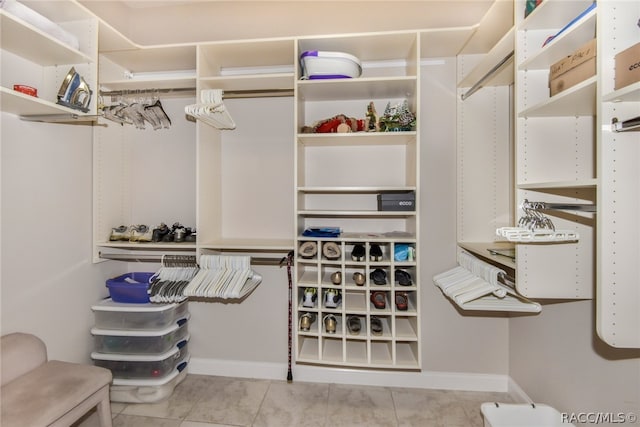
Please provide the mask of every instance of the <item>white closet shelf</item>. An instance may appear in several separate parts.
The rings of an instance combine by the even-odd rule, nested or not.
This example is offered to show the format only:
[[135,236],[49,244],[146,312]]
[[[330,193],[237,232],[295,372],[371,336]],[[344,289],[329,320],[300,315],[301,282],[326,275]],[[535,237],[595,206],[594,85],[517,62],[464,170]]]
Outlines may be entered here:
[[[464,88],[471,87],[487,76],[496,65],[509,55],[513,53],[514,48],[515,32],[513,27],[490,51],[487,55],[485,55],[478,65],[471,70],[458,84],[458,88]],[[495,70],[495,72],[482,83],[482,87],[499,86],[508,85],[514,82],[513,67],[513,59],[511,58],[499,70]]]
[[591,179],[587,179],[572,181],[541,182],[525,183],[519,183],[517,186],[518,189],[527,190],[536,190],[555,189],[576,188],[595,189],[597,184],[597,179],[593,178]]
[[186,242],[179,243],[173,242],[162,243],[160,242],[156,243],[152,242],[100,242],[102,243],[96,243],[96,247],[113,248],[131,250],[155,250],[159,249],[166,250],[196,250],[196,243]]
[[477,255],[486,259],[490,259],[495,262],[505,267],[515,270],[516,266],[515,262],[513,259],[503,255],[498,255],[494,253],[490,252],[490,250],[503,251],[511,250],[515,249],[515,244],[510,242],[498,242],[493,241],[489,242],[458,242],[458,246],[473,254]]
[[620,89],[612,92],[603,97],[603,102],[640,102],[640,82],[637,82],[630,85]]
[[405,98],[410,98],[415,95],[417,77],[413,76],[407,76],[405,77],[363,78],[343,79],[313,80],[306,80],[298,81],[299,98],[304,102],[323,101],[356,100],[390,99],[397,99],[399,94],[403,94]]
[[367,193],[396,192],[403,192],[416,191],[416,186],[397,186],[389,187],[391,186],[372,187],[356,186],[352,187],[346,186],[319,186],[317,187],[298,187],[297,191],[304,193],[354,193],[358,194]]
[[0,95],[1,111],[23,116],[50,115],[58,115],[62,114],[78,116],[80,119],[84,116],[90,117],[90,114],[86,113],[60,105],[54,103],[43,99],[20,93],[8,88],[0,87]]
[[534,30],[554,28],[561,29],[568,23],[575,18],[594,2],[591,0],[570,1],[559,0],[552,0],[543,2],[530,13],[530,15],[517,26],[517,30]]
[[229,91],[244,90],[259,90],[282,89],[288,89],[293,90],[295,80],[293,72],[289,73],[258,74],[218,77],[204,77],[199,79],[200,89],[220,89]]
[[567,56],[565,52],[573,52],[588,41],[595,37],[596,27],[596,10],[594,9],[584,16],[571,27],[571,31],[565,31],[546,45],[533,55],[519,64],[518,70],[539,70],[544,69],[549,70],[549,66],[554,63]]
[[372,145],[405,145],[414,144],[416,139],[416,131],[402,132],[359,132],[343,134],[334,133],[318,134],[308,134],[302,133],[297,136],[298,143],[307,146],[349,146]]
[[79,51],[63,43],[52,37],[35,27],[18,18],[12,16],[0,9],[0,27],[2,43],[2,49],[18,54],[22,57],[42,66],[51,66],[67,64],[86,63],[91,63],[95,62],[94,58]]
[[596,111],[596,85],[597,77],[594,76],[538,104],[521,111],[517,116],[525,118],[569,116],[593,116]]
[[132,74],[160,72],[166,73],[168,70],[175,71],[196,70],[196,45],[161,45],[143,48],[135,47],[128,49],[116,51],[105,51],[101,48],[99,53]]
[[[373,232],[369,233],[343,232],[338,238],[332,238],[307,236],[299,235],[298,240],[303,241],[312,240],[329,241],[344,242],[357,243],[361,242],[384,243],[400,242],[407,243],[416,243],[417,239],[415,235],[408,234],[398,235],[389,235],[389,234]],[[315,259],[310,261],[315,262]]]
[[339,217],[416,217],[416,211],[392,211],[346,210],[299,210],[296,214],[303,216]]
[[[163,77],[147,79],[126,79],[114,81],[102,81],[100,84],[102,90],[113,91],[129,90],[133,91],[138,90],[164,89],[187,88],[194,88],[193,94],[188,95],[181,93],[178,95],[183,96],[195,96],[195,91],[196,81],[195,76],[191,78],[180,77],[170,78]],[[172,95],[169,93],[162,93],[163,98]]]

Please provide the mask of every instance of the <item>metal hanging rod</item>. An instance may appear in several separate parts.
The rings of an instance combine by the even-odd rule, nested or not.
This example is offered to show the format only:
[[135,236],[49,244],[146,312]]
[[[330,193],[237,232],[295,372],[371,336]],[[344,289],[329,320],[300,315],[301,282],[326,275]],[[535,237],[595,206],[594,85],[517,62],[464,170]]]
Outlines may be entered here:
[[[146,254],[142,255],[130,254],[118,254],[104,253],[100,252],[99,257],[103,259],[112,260],[131,262],[151,262],[156,263],[162,261],[163,255],[161,254]],[[251,257],[251,265],[280,265],[283,257],[277,257]],[[185,255],[191,255],[195,257],[192,253],[185,253]]]
[[502,60],[493,67],[471,87],[468,91],[461,95],[461,99],[465,100],[478,90],[482,88],[485,81],[486,81],[497,72],[512,59],[514,55],[514,51],[509,52]]
[[640,131],[640,116],[639,116],[623,121],[619,121],[616,117],[612,118],[612,131],[617,132]]
[[[261,89],[259,90],[224,90],[223,99],[252,98],[275,97],[286,97],[293,96],[294,92],[293,89]],[[135,90],[100,91],[100,96],[122,96],[142,94],[159,94],[182,93],[196,93],[196,87],[186,87],[184,88],[145,89]]]
[[533,202],[525,200],[523,204],[523,209],[540,210],[566,210],[586,212],[597,212],[597,204],[586,204],[564,203]]

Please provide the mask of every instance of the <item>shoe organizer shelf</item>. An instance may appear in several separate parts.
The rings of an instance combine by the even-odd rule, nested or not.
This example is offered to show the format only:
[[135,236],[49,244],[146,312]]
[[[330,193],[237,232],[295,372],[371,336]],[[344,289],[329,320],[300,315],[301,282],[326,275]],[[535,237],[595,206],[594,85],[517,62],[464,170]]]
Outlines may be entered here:
[[[416,249],[418,245],[418,211],[378,211],[377,195],[389,192],[415,192],[418,207],[419,159],[419,134],[416,129],[396,132],[363,132],[320,134],[302,132],[304,127],[340,114],[363,120],[371,101],[380,117],[387,106],[406,102],[410,110],[418,116],[418,83],[419,33],[399,32],[298,39],[296,56],[311,50],[344,52],[356,56],[362,63],[362,75],[356,78],[309,80],[300,79],[301,71],[296,71],[295,152],[295,220],[297,233],[295,254],[296,358],[298,363],[340,366],[397,369],[421,369],[420,334],[420,280],[417,259],[398,263],[393,256],[396,245],[404,244]],[[320,226],[340,227],[342,233],[336,238],[303,237],[304,229]],[[399,269],[411,276],[412,286],[404,286],[394,281],[394,274]],[[376,269],[387,276],[387,285],[375,285],[370,277]],[[341,253],[337,258],[328,259],[321,250],[329,243]],[[300,252],[300,245],[313,243],[318,251],[312,258]],[[349,318],[359,318],[361,327],[358,335],[349,328]],[[305,291],[316,293],[314,307],[305,306]],[[382,260],[371,259],[371,247],[381,247]],[[341,296],[337,307],[325,302],[337,293]],[[365,253],[352,259],[352,252],[357,245],[365,249]],[[354,272],[362,275],[364,284],[354,283]],[[379,322],[383,331],[374,333],[372,323]],[[372,300],[384,302],[384,308],[376,308]],[[331,279],[337,272],[342,276],[338,284]],[[315,317],[307,331],[308,315]],[[397,308],[396,297],[407,307]]]
[[[595,114],[596,80],[595,76],[551,96],[549,88],[549,70],[551,65],[569,55],[596,36],[596,10],[584,13],[592,4],[592,0],[576,1],[546,0],[524,19],[525,0],[518,0],[515,4],[516,33],[515,38],[515,150],[516,222],[524,215],[523,200],[570,204],[594,204],[596,183],[594,118]],[[595,253],[595,214],[567,210],[555,211],[544,210],[544,214],[552,220],[556,230],[568,230],[578,233],[580,240],[547,244],[516,243],[516,288],[521,295],[534,298],[584,299],[592,298],[594,278],[593,266]],[[555,38],[544,46],[545,39],[557,34]],[[560,32],[570,22],[581,15],[572,25]],[[559,264],[558,259],[566,260]]]
[[[0,89],[1,111],[18,115],[35,120],[46,120],[64,116],[70,118],[93,120],[92,116],[96,114],[97,99],[95,95],[97,87],[98,19],[77,3],[70,1],[49,2],[37,1],[23,1],[19,3],[7,4],[7,9],[0,8],[1,54],[1,76]],[[87,112],[57,104],[57,94],[65,78],[72,67],[82,76],[94,94],[89,104]],[[37,89],[37,98],[14,90],[14,85],[25,85]]]
[[611,346],[623,348],[640,348],[640,289],[638,285],[640,252],[637,241],[639,230],[638,187],[640,180],[637,164],[640,153],[640,133],[636,131],[616,131],[611,127],[614,118],[621,122],[638,117],[640,113],[640,82],[617,88],[614,68],[616,55],[639,42],[637,20],[640,13],[640,6],[635,2],[614,2],[604,1],[598,3],[598,59],[600,72],[598,91],[598,190],[598,211],[597,240],[599,244],[596,290],[596,327],[599,337]]
[[[303,242],[315,244],[319,252],[312,257],[303,257],[298,253],[295,270],[298,341],[298,362],[303,362],[342,365],[416,369],[419,365],[418,300],[417,272],[418,266],[416,261],[394,261],[393,257],[396,241],[392,239],[369,239],[345,236],[339,239],[307,239]],[[337,245],[341,254],[338,259],[328,259],[321,253],[325,244]],[[353,316],[360,320],[360,330],[356,332],[350,329],[348,323]],[[381,322],[382,333],[373,332],[372,324],[377,318]],[[358,245],[364,252],[354,261],[351,254]],[[407,239],[403,244],[415,250],[416,239]],[[303,317],[309,315],[314,317],[306,331]],[[374,247],[380,248],[382,255],[371,260]],[[332,315],[335,320],[335,328],[327,323]],[[361,275],[360,280],[356,281],[355,274]],[[335,277],[340,274],[339,284]],[[397,280],[402,276],[402,284]],[[334,302],[337,294],[339,301]]]

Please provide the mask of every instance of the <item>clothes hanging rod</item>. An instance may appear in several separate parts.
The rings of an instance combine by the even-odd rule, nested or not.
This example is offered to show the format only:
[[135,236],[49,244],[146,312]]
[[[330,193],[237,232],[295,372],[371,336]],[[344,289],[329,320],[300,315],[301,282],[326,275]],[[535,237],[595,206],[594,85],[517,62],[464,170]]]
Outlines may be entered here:
[[[274,97],[286,97],[293,96],[294,92],[293,89],[258,89],[254,90],[224,90],[223,95],[223,99],[251,98]],[[145,89],[135,90],[127,90],[105,91],[100,92],[100,96],[133,96],[143,94],[155,94],[184,93],[196,93],[196,87],[186,87],[184,88]]]
[[478,90],[482,88],[485,81],[486,81],[492,76],[496,73],[506,64],[512,59],[514,55],[514,51],[509,52],[502,60],[493,67],[471,87],[468,91],[461,95],[461,100],[465,100]]
[[[163,255],[161,254],[147,254],[143,255],[127,254],[109,254],[100,252],[99,257],[103,259],[112,260],[132,262],[152,262],[156,263],[162,261]],[[280,265],[283,258],[281,257],[251,257],[251,265]],[[195,256],[190,253],[185,255]]]
[[567,210],[585,212],[597,212],[597,204],[586,204],[564,203],[533,202],[525,201],[523,204],[523,209],[540,210]]

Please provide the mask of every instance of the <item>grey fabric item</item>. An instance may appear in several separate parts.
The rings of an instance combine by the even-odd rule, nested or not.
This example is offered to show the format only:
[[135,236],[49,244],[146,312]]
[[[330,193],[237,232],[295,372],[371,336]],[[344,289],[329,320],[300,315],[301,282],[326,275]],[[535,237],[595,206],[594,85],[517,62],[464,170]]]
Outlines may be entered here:
[[58,361],[46,361],[46,348],[40,339],[27,334],[11,334],[2,338],[2,366],[3,382],[1,392],[1,417],[0,424],[4,427],[34,427],[70,425],[92,408],[97,405],[102,427],[111,427],[111,417],[109,399],[109,388],[112,378],[111,371],[96,366]]

